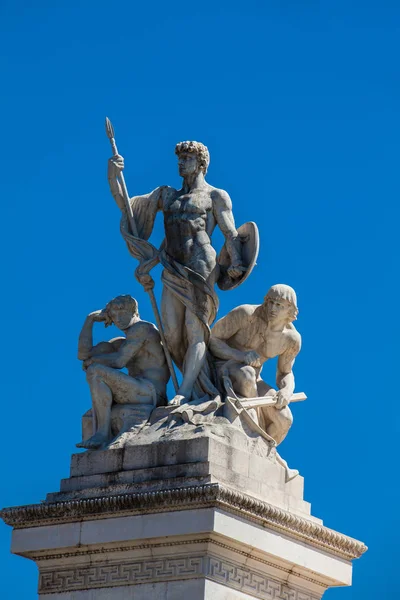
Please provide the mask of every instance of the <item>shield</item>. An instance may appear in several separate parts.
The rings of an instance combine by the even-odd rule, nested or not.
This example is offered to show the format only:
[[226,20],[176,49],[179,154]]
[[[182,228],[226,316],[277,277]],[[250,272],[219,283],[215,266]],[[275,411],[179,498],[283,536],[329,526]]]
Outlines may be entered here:
[[259,250],[259,234],[257,225],[253,222],[247,222],[237,229],[241,242],[242,263],[246,270],[240,278],[233,279],[229,276],[227,271],[231,264],[230,256],[226,247],[226,241],[222,248],[218,257],[218,262],[220,269],[220,274],[217,283],[218,287],[224,291],[234,289],[244,282],[250,274],[253,268],[256,264]]

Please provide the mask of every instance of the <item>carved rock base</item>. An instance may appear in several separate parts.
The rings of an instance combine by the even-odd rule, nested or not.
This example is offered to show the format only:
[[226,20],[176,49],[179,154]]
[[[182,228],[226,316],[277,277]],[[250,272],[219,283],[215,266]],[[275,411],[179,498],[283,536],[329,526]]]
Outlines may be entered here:
[[72,456],[71,478],[62,481],[61,492],[50,494],[42,504],[6,509],[0,515],[13,528],[12,552],[36,561],[39,568],[39,597],[43,600],[89,600],[116,599],[197,600],[241,600],[253,598],[264,600],[318,600],[329,587],[351,585],[352,559],[361,555],[366,549],[362,543],[324,527],[322,521],[310,515],[310,505],[303,500],[303,478],[285,483],[281,467],[269,456],[246,452],[246,448],[235,448],[203,432],[192,438],[163,441],[101,452],[89,452]]
[[[304,479],[300,476],[286,483],[284,468],[276,462],[275,449],[269,450],[264,442],[258,452],[250,446],[247,436],[233,427],[225,426],[224,431],[234,433],[234,437],[229,438],[215,435],[206,427],[188,439],[173,439],[174,429],[168,435],[150,443],[148,435],[135,436],[136,444],[119,449],[81,453],[72,455],[70,478],[61,480],[61,491],[47,495],[47,503],[81,498],[98,497],[100,488],[103,496],[121,494],[147,492],[208,484],[218,482],[262,500],[266,500],[279,507],[321,523],[319,519],[311,516],[311,505],[303,499]],[[193,426],[181,426],[179,430],[195,430]]]

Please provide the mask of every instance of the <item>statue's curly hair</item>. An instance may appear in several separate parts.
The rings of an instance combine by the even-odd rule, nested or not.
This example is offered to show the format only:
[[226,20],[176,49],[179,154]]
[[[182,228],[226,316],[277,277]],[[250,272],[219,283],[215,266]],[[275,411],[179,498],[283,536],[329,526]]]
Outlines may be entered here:
[[178,157],[182,153],[195,153],[197,156],[200,169],[205,175],[207,171],[210,161],[210,157],[208,149],[205,145],[199,142],[195,141],[185,141],[177,143],[175,149],[175,153]]
[[106,327],[112,325],[113,322],[111,317],[110,310],[115,304],[119,307],[124,306],[127,310],[131,310],[132,315],[139,315],[138,310],[138,302],[132,296],[128,295],[119,295],[106,304],[106,308],[105,306],[104,312],[108,319],[104,322]]

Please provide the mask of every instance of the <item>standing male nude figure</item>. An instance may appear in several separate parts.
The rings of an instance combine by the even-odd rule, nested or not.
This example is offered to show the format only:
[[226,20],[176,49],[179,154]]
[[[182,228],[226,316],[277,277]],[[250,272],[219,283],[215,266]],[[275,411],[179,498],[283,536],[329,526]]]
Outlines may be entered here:
[[[231,200],[227,193],[208,184],[204,179],[209,163],[209,154],[207,148],[199,142],[190,141],[178,143],[174,151],[178,157],[179,172],[183,179],[182,189],[178,190],[167,186],[158,187],[150,193],[130,199],[132,210],[140,238],[147,240],[151,234],[157,212],[162,211],[164,216],[165,243],[159,257],[164,269],[162,277],[163,287],[161,312],[167,345],[173,359],[183,374],[182,383],[172,403],[181,404],[215,391],[207,371],[206,354],[210,332],[209,327],[216,315],[219,302],[213,288],[219,274],[216,252],[211,243],[211,236],[217,224],[225,237],[226,247],[232,263],[227,272],[230,278],[239,279],[244,271],[241,255],[241,243],[234,223]],[[119,154],[109,160],[108,175],[111,192],[123,214],[121,225],[122,232],[127,231],[127,222],[122,192],[118,177],[124,167],[124,160]],[[145,286],[147,274],[140,280]]]

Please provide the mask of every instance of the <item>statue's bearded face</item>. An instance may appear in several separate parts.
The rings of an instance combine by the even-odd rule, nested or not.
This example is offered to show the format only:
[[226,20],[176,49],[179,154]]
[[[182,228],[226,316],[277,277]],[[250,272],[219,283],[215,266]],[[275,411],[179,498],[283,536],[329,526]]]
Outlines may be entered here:
[[131,309],[125,305],[121,305],[113,304],[109,309],[109,313],[113,323],[118,329],[124,330],[128,328],[131,324],[134,316]]
[[267,316],[270,323],[278,324],[282,323],[284,325],[288,324],[291,320],[291,305],[286,300],[278,298],[267,298],[266,306],[267,308]]
[[184,177],[186,176],[195,174],[199,172],[199,165],[197,155],[193,152],[182,152],[178,157],[178,164],[179,172],[180,176]]

